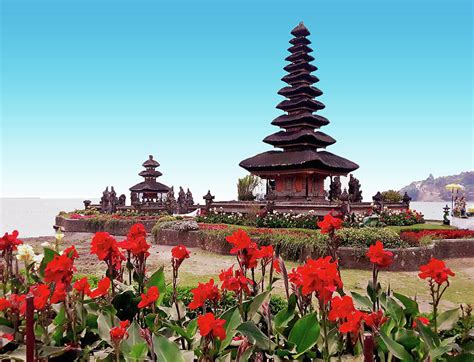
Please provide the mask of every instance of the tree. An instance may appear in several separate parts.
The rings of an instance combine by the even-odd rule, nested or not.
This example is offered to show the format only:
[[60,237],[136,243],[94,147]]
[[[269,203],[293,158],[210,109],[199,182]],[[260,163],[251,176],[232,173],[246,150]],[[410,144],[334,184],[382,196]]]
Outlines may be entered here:
[[238,197],[238,201],[251,201],[255,199],[254,192],[260,182],[260,178],[256,176],[252,175],[248,175],[244,177],[239,179],[237,185]]

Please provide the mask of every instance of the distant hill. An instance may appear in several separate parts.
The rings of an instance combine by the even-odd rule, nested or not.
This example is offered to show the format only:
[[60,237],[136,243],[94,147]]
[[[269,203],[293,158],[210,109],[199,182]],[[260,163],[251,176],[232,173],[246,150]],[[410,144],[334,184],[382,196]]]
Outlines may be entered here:
[[470,171],[468,172],[463,172],[457,175],[439,177],[435,178],[431,173],[426,180],[412,182],[410,185],[404,187],[399,191],[402,193],[407,192],[410,197],[412,197],[413,201],[451,201],[451,192],[444,188],[448,184],[454,183],[463,185],[465,188],[462,192],[466,197],[468,201],[474,200],[474,171]]

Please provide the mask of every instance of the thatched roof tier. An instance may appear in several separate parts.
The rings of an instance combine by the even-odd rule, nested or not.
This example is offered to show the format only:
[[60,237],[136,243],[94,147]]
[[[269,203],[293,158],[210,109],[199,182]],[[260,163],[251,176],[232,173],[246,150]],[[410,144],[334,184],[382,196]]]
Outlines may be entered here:
[[291,147],[308,146],[312,146],[318,148],[324,148],[335,143],[337,141],[330,136],[324,133],[319,131],[315,132],[311,129],[305,128],[307,129],[300,129],[294,132],[286,131],[280,131],[271,135],[266,137],[263,142],[270,144],[276,147],[280,147],[284,148]]
[[169,187],[161,183],[157,182],[153,180],[147,180],[145,181],[137,184],[131,187],[129,190],[133,192],[150,192],[165,193],[169,191],[170,189]]

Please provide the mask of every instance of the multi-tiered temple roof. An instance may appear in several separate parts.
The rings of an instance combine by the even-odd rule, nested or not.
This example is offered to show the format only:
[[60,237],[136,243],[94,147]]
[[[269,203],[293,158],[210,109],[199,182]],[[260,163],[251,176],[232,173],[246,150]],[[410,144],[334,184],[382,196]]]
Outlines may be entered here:
[[295,37],[289,41],[293,45],[288,49],[291,54],[285,59],[291,63],[283,68],[289,73],[281,79],[288,84],[277,93],[287,98],[278,104],[277,108],[287,112],[272,121],[273,125],[279,126],[282,130],[267,137],[262,141],[282,150],[268,151],[242,161],[240,166],[255,174],[265,177],[268,172],[307,170],[313,171],[328,175],[346,174],[358,168],[358,164],[323,150],[337,141],[332,137],[316,129],[329,124],[329,120],[315,113],[325,108],[324,104],[314,98],[323,94],[321,90],[312,85],[320,80],[311,73],[318,68],[309,63],[315,59],[310,54],[313,50],[309,47],[310,41],[307,37],[311,34],[302,22],[290,32]]
[[169,187],[163,184],[156,181],[156,178],[163,174],[155,169],[160,165],[156,160],[154,160],[152,155],[150,155],[148,160],[147,160],[141,165],[146,169],[139,173],[139,176],[142,176],[145,180],[142,182],[135,185],[130,188],[130,191],[138,193],[167,193],[170,189]]

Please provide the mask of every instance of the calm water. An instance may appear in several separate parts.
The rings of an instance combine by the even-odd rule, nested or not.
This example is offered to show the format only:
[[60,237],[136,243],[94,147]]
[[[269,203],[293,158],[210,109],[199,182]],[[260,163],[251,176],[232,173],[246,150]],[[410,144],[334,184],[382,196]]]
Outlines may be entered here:
[[[61,211],[69,211],[83,208],[82,199],[51,199],[29,198],[0,198],[0,233],[10,232],[15,229],[19,231],[21,237],[44,236],[54,235],[53,225],[55,216]],[[426,219],[433,220],[442,220],[443,211],[442,209],[448,202],[413,202],[411,208],[423,213]],[[92,200],[94,203],[98,200]]]
[[53,227],[56,215],[61,211],[71,211],[75,209],[83,209],[83,199],[52,199],[30,198],[0,198],[0,231],[3,235],[6,231],[10,232],[15,229],[20,232],[20,237],[45,236],[54,235]]

